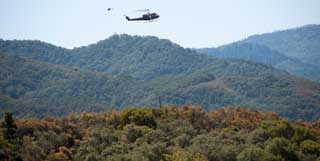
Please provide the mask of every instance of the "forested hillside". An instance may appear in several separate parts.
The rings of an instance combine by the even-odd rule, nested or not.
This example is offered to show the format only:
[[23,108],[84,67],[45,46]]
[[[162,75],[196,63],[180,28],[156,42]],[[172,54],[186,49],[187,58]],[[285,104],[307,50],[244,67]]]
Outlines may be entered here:
[[54,64],[60,64],[69,66],[73,66],[98,72],[108,73],[114,75],[128,75],[140,79],[151,79],[158,76],[166,75],[187,74],[206,67],[209,63],[218,60],[202,55],[198,55],[193,50],[185,49],[167,40],[161,40],[155,37],[148,36],[146,37],[124,35],[114,35],[107,39],[88,46],[77,48],[70,50],[60,48],[38,41],[0,41],[0,51],[33,59],[43,61]]
[[[197,50],[202,53],[208,53],[215,56],[223,58],[236,58],[249,60],[263,63],[271,65],[276,65],[284,61],[290,61],[290,58],[281,53],[262,45],[246,43],[236,42],[237,43],[233,43],[226,45],[221,46],[217,48],[198,49],[200,50]],[[295,59],[291,59],[292,62]]]
[[198,49],[199,52],[208,54],[213,55],[220,58],[232,58],[246,60],[268,64],[273,66],[273,67],[287,71],[292,74],[297,76],[316,81],[320,81],[320,68],[319,63],[313,62],[320,58],[320,51],[319,47],[320,41],[320,26],[306,26],[299,28],[295,29],[276,32],[272,33],[252,36],[247,39],[237,42],[225,45],[215,48],[210,48]]
[[276,50],[290,57],[296,58],[300,60],[305,63],[314,65],[320,67],[320,25],[308,25],[306,26],[300,27],[293,29],[286,30],[280,31],[264,34],[251,36],[243,41],[245,42],[264,45],[274,50]]
[[[103,41],[85,47],[69,50],[36,41],[3,41],[3,44],[12,44],[2,47],[2,50],[13,53],[1,53],[0,67],[1,79],[1,109],[11,110],[18,116],[31,116],[42,117],[48,115],[62,116],[70,112],[93,111],[115,108],[120,109],[130,106],[138,107],[159,106],[159,97],[164,105],[173,104],[179,105],[190,104],[200,105],[208,110],[214,109],[223,106],[244,106],[267,111],[274,111],[280,113],[280,115],[292,118],[315,119],[319,118],[320,95],[320,84],[291,76],[287,73],[262,64],[238,60],[224,60],[196,53],[178,46],[166,40],[161,40],[154,37],[145,37],[122,35],[115,35]],[[45,50],[48,46],[59,54]]]
[[62,118],[47,117],[42,119],[16,119],[9,113],[5,114],[5,119],[1,120],[0,137],[0,160],[17,160],[40,161],[44,160],[55,161],[68,161],[72,160],[91,161],[109,160],[114,161],[198,161],[316,161],[320,159],[320,122],[305,122],[299,121],[291,122],[270,112],[262,112],[241,108],[225,108],[209,112],[204,111],[201,107],[187,106],[180,107],[171,106],[159,109],[149,108],[138,109],[134,108],[126,109],[120,112],[114,111],[99,113],[89,113],[71,114]]

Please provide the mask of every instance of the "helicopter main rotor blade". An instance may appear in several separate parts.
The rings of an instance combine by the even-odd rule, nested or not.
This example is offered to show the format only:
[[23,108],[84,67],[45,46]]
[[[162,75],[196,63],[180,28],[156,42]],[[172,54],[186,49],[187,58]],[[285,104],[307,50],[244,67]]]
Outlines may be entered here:
[[143,12],[150,11],[150,9],[146,9],[142,10],[135,10],[138,12]]

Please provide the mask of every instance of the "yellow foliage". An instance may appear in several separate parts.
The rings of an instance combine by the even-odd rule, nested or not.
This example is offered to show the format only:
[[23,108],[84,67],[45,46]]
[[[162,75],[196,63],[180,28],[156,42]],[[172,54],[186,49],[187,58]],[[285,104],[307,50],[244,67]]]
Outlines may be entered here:
[[178,150],[176,151],[171,155],[167,155],[166,158],[167,160],[172,161],[207,161],[209,160],[205,157],[207,156],[201,155],[203,154],[197,153],[193,154],[188,151],[182,150]]

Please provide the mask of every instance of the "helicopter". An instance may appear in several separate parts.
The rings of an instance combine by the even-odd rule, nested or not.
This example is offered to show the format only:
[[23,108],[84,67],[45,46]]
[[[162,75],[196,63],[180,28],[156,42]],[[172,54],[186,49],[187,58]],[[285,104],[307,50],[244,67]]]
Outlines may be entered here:
[[130,18],[130,17],[125,15],[126,19],[129,21],[152,21],[159,18],[160,16],[156,13],[155,12],[153,13],[148,12],[151,10],[149,9],[145,9],[147,10],[136,10],[139,12],[147,12],[147,13],[142,15],[142,17],[136,18]]

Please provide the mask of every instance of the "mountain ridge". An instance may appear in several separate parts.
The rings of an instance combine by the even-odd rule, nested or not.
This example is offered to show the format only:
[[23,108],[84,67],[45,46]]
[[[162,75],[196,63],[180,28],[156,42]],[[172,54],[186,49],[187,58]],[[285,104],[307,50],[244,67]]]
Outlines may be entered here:
[[288,56],[297,58],[306,63],[315,65],[319,67],[320,61],[320,46],[319,48],[320,40],[320,24],[313,24],[311,25],[307,25],[291,29],[278,31],[270,33],[251,36],[244,40],[244,42],[254,43],[261,44],[267,46],[272,49],[274,49],[287,55]]
[[[281,71],[265,64],[241,60],[225,60],[197,53],[189,49],[185,49],[166,40],[162,40],[152,37],[134,37],[126,35],[122,40],[120,35],[108,40],[114,41],[118,46],[101,41],[97,48],[95,44],[77,49],[73,52],[61,53],[56,54],[51,51],[39,53],[26,46],[19,53],[8,53],[8,57],[16,55],[22,59],[31,59],[33,65],[33,60],[46,64],[50,70],[38,79],[44,77],[53,83],[42,83],[46,87],[37,91],[29,91],[16,99],[10,100],[6,107],[13,105],[17,112],[28,113],[28,109],[31,116],[36,116],[39,112],[41,117],[46,113],[56,115],[63,115],[69,112],[94,111],[98,111],[113,108],[121,109],[128,106],[141,107],[157,107],[159,95],[164,104],[175,104],[180,105],[192,103],[209,110],[225,106],[240,106],[258,109],[265,111],[275,111],[286,117],[308,119],[314,119],[318,117],[320,102],[319,90],[320,84],[308,81],[298,84],[299,78],[291,76],[286,71]],[[12,88],[14,93],[19,93],[19,84],[25,84],[28,79],[28,75],[18,74],[13,82],[18,83],[0,87],[5,100],[7,95],[4,91]],[[2,60],[1,65],[12,69],[19,73],[21,67],[26,66],[25,70],[38,71],[46,68],[42,67],[32,68],[27,65],[20,64],[16,61]],[[62,65],[67,71],[62,70],[59,75],[51,76],[58,68],[50,68],[56,64]],[[2,46],[1,51],[14,51],[7,49]],[[306,91],[296,91],[299,86]],[[93,74],[85,74],[84,70],[88,70]],[[109,60],[117,60],[112,65]],[[1,81],[11,81],[2,77]],[[0,70],[0,74],[5,73],[5,70]],[[105,48],[99,45],[110,45]],[[37,77],[29,74],[32,79]],[[139,63],[143,58],[145,63]],[[74,74],[77,70],[81,74]]]
[[[320,69],[317,63],[313,63],[312,61],[317,61],[320,56],[320,48],[316,44],[320,44],[320,25],[309,25],[297,28],[285,30],[269,33],[251,36],[243,40],[228,44],[215,48],[210,48],[198,49],[199,52],[208,54],[213,55],[220,58],[234,58],[253,61],[262,63],[269,64],[279,69],[285,70],[292,74],[311,80],[320,82]],[[296,56],[290,53],[296,53],[300,51],[306,56]],[[289,46],[294,49],[288,50]],[[313,54],[307,54],[311,52],[312,50]],[[307,59],[313,60],[309,62]]]

